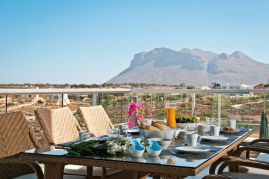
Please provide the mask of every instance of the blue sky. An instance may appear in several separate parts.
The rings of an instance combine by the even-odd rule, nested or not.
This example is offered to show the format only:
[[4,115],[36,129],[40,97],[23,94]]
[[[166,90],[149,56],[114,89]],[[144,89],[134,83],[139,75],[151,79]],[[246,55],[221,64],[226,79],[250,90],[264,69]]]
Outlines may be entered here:
[[263,0],[142,0],[48,0],[44,1],[32,0],[0,0],[0,83],[22,83],[26,82],[37,83],[103,83],[129,66],[134,54],[143,51],[148,51],[157,47],[166,47],[179,50],[185,47],[196,48],[218,52],[231,53],[238,50],[261,62],[269,63],[269,0]]

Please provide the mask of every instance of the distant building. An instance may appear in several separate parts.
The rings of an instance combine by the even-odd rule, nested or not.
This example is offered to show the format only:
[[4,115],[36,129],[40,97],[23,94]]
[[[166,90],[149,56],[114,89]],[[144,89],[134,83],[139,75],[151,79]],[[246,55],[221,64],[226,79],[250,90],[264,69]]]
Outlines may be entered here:
[[251,85],[241,84],[240,89],[253,89],[253,86]]
[[241,86],[234,86],[228,85],[230,86],[221,86],[221,89],[230,90],[237,90],[241,89]]
[[222,89],[222,88],[221,84],[217,83],[211,83],[211,87],[210,85],[211,89]]
[[201,86],[201,89],[204,90],[209,90],[212,89],[208,86]]
[[242,84],[240,85],[230,85],[228,82],[226,85],[222,85],[218,83],[213,83],[209,86],[203,86],[200,88],[204,90],[211,89],[218,89],[229,90],[233,90],[248,89],[252,89],[255,88],[251,85]]

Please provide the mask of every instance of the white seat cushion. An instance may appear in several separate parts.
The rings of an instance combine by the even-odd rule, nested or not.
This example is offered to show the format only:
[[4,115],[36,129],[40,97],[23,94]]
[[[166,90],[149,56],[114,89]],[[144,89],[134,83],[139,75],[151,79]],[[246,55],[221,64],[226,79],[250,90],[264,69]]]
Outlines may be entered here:
[[268,177],[269,179],[269,170],[265,170],[257,168],[247,167],[246,167],[248,170],[247,174],[248,173],[260,175],[264,175]]
[[[66,174],[77,175],[86,176],[87,174],[87,168],[86,166],[76,165],[65,165],[64,172]],[[123,171],[120,169],[116,169],[106,168],[106,176],[109,176],[117,173]],[[93,176],[102,176],[102,168],[100,167],[93,167]],[[44,164],[39,164],[41,168],[43,171],[44,173]]]
[[261,153],[257,156],[257,159],[255,160],[259,161],[263,161],[268,162],[269,160],[269,154]]
[[[87,168],[85,166],[75,165],[66,165],[64,171],[65,174],[69,174],[82,175],[86,175],[87,173]],[[116,169],[106,168],[106,176],[109,176],[117,173],[123,171],[120,169]],[[100,167],[93,167],[93,176],[102,176],[102,168]]]
[[[84,176],[68,175],[64,175],[63,179],[86,179],[86,177]],[[34,174],[28,174],[26,175],[21,176],[19,177],[14,178],[16,179],[36,179],[36,175]]]
[[[267,175],[266,174],[266,173],[262,172],[263,171],[266,171],[267,173],[267,174],[268,174],[269,171],[264,170],[255,168],[256,169],[253,168],[254,171],[255,169],[255,175],[254,173],[240,173],[228,172],[224,172],[223,175],[226,176],[230,176],[235,177],[239,179],[268,179],[269,177],[269,175]],[[259,173],[258,172],[259,169],[259,172],[261,172],[263,173]]]
[[[66,165],[64,170],[65,176],[64,174],[64,179],[84,179],[87,177],[85,177],[87,173],[87,169],[85,166],[75,165]],[[120,169],[114,169],[106,168],[106,176],[109,176],[117,173],[123,171]],[[93,176],[102,176],[102,168],[100,167],[93,167]],[[27,174],[19,177],[14,178],[16,179],[36,179],[36,175],[34,174]],[[43,170],[43,167],[42,168]],[[69,174],[71,175],[68,175]]]

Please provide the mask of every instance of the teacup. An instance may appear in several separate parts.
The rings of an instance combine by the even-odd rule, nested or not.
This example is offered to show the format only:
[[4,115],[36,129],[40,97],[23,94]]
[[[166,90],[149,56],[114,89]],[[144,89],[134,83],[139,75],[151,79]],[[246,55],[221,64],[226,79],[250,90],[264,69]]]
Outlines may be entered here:
[[151,138],[147,140],[149,140],[149,141],[153,140],[157,142],[162,148],[163,149],[167,149],[171,143],[172,141],[172,139],[168,139],[156,138]]
[[128,149],[128,151],[132,157],[137,158],[141,157],[144,153],[144,150],[146,150],[141,148],[141,150],[139,150],[136,149],[132,146],[130,146]]
[[228,124],[229,128],[236,129],[236,120],[228,120]]
[[158,145],[158,143],[154,140],[150,140],[150,142],[149,140],[150,144],[147,148],[147,152],[149,156],[155,157],[159,156],[162,150],[162,147]]
[[213,136],[219,136],[220,130],[220,126],[215,125],[211,125],[210,128],[210,135]]
[[186,135],[187,145],[190,146],[197,146],[198,142],[200,138],[198,134],[196,133],[187,133]]
[[137,158],[142,156],[145,150],[145,147],[140,144],[139,140],[133,139],[131,139],[130,142],[132,144],[128,149],[129,152],[132,157]]
[[172,139],[163,139],[159,142],[158,142],[163,149],[167,149],[172,142]]

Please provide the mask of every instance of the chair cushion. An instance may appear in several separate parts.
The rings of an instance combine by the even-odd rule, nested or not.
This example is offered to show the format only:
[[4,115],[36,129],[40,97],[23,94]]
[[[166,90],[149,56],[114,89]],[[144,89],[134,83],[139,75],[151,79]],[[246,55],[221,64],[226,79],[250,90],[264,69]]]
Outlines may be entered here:
[[84,107],[80,107],[79,110],[85,123],[87,128],[90,133],[97,137],[104,135],[105,135],[108,133],[108,129],[113,128],[113,124],[112,124],[110,119],[103,107],[100,105],[101,106]]
[[257,156],[256,160],[258,161],[262,161],[267,162],[269,161],[269,154],[261,153]]
[[[68,175],[64,175],[63,179],[86,179],[86,177],[84,176]],[[26,174],[28,175],[24,175],[19,177],[13,178],[16,179],[36,179],[36,175],[34,174]]]
[[[75,165],[66,165],[64,171],[65,174],[69,174],[82,175],[86,175],[87,173],[87,168],[85,166]],[[116,169],[106,168],[106,176],[109,176],[117,173],[123,171],[120,169]],[[102,176],[102,168],[100,167],[93,167],[93,176]]]
[[65,108],[53,109],[39,109],[35,111],[35,113],[40,124],[49,143],[58,144],[73,142],[79,140],[78,123],[72,112],[68,107],[63,107]]
[[30,133],[30,127],[23,113],[24,112],[12,112],[10,113],[4,114],[0,114],[0,142],[1,140],[0,147],[0,158],[14,155],[15,154],[19,153],[26,150],[32,149],[35,147],[34,146],[31,140]]
[[[261,169],[254,168],[256,169],[253,168],[253,170],[257,171],[257,173],[256,171],[254,175],[254,173],[242,173],[228,172],[224,172],[223,175],[226,176],[230,176],[235,177],[239,179],[268,179],[269,177],[269,175],[268,175],[266,175],[266,173],[263,172],[263,173],[259,173],[260,172],[261,172],[261,171],[262,170]],[[268,174],[269,174],[269,171],[264,170],[262,171],[266,171],[267,173]],[[258,172],[258,171],[256,170],[260,170],[260,171]]]

